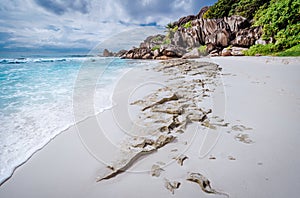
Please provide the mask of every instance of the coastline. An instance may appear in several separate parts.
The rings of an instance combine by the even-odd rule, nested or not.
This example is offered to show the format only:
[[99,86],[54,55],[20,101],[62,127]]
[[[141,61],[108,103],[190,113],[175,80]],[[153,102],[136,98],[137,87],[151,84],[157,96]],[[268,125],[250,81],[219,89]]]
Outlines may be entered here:
[[[171,163],[159,178],[153,178],[149,174],[136,172],[121,174],[114,178],[101,183],[95,183],[96,178],[99,174],[99,170],[105,166],[87,152],[76,131],[76,125],[71,127],[57,136],[14,172],[12,177],[0,187],[0,197],[42,197],[97,197],[101,195],[120,197],[125,195],[135,197],[140,195],[136,193],[136,189],[144,194],[154,196],[173,196],[163,185],[162,178],[166,177],[180,180],[184,184],[175,192],[174,197],[193,196],[206,196],[197,185],[184,183],[186,175],[184,173],[191,169],[199,171],[210,179],[213,186],[220,190],[228,193],[230,197],[277,196],[283,195],[288,196],[297,195],[297,188],[292,189],[286,185],[286,190],[281,186],[290,184],[281,182],[291,180],[295,184],[300,181],[300,177],[291,173],[298,172],[300,161],[289,156],[289,152],[296,148],[299,135],[295,133],[300,129],[297,119],[300,114],[300,94],[296,87],[299,82],[297,75],[299,58],[251,57],[219,57],[199,59],[197,61],[206,61],[218,63],[223,69],[221,73],[226,97],[225,122],[228,122],[230,127],[222,129],[222,133],[218,142],[209,155],[201,159],[194,159],[186,160],[186,164],[177,172],[178,167],[177,163]],[[87,131],[92,131],[96,129],[97,117],[93,116],[77,124],[77,128],[82,128]],[[198,155],[197,149],[205,134],[200,133],[193,141],[187,155],[191,156]],[[113,152],[102,152],[105,147],[103,141],[101,146],[95,143],[95,148],[105,155],[107,161],[114,160]],[[134,167],[148,167],[155,162],[146,157]],[[103,114],[102,118],[111,123],[113,118]],[[161,149],[167,153],[171,147],[167,145]],[[150,71],[145,71],[144,76],[156,74]],[[283,114],[288,116],[289,120],[282,119]],[[180,144],[176,142],[169,145],[173,146]],[[119,137],[113,137],[117,143]],[[281,148],[275,148],[281,142]],[[279,137],[274,138],[275,131]],[[262,187],[264,191],[256,191]],[[91,139],[97,139],[92,134]],[[278,172],[282,172],[278,175],[272,175]],[[282,134],[284,130],[287,130],[286,134]],[[249,136],[238,136],[245,134]],[[284,175],[282,169],[286,170]]]

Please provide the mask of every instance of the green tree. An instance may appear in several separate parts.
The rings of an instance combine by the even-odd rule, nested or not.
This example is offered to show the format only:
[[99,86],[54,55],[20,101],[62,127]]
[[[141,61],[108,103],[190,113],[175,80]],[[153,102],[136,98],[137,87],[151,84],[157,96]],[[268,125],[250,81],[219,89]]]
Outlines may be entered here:
[[253,19],[254,15],[255,15],[256,11],[258,11],[260,7],[266,4],[267,6],[270,1],[271,0],[241,0],[237,2],[232,6],[232,8],[229,13],[230,17],[232,15],[237,15],[242,16],[248,19]]
[[263,26],[263,38],[267,40],[271,38],[271,37],[276,39],[275,47],[274,49],[278,51],[286,49],[295,45],[299,44],[300,38],[300,0],[271,0],[270,5],[263,9],[258,11],[255,16],[255,26]]
[[229,16],[230,11],[235,9],[234,8],[233,6],[239,1],[237,0],[219,0],[219,1],[214,4],[214,5],[210,7],[206,13],[205,13],[203,17],[206,18],[220,18],[228,16]]

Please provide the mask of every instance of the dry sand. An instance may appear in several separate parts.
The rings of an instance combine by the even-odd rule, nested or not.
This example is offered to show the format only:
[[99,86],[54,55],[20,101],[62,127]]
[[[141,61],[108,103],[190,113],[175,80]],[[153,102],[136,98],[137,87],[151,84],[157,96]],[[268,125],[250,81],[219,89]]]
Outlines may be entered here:
[[[218,63],[223,69],[212,81],[205,75],[200,77],[214,83],[205,85],[211,90],[203,100],[198,102],[202,109],[212,109],[212,113],[208,117],[209,122],[205,124],[196,122],[189,125],[183,134],[176,134],[176,140],[162,147],[148,155],[140,158],[125,172],[107,180],[96,182],[97,177],[101,176],[107,165],[114,166],[118,160],[125,158],[127,146],[124,139],[127,135],[120,128],[135,135],[140,136],[147,134],[157,124],[149,122],[145,128],[143,124],[136,126],[130,120],[145,120],[143,116],[149,116],[149,111],[145,110],[145,114],[139,114],[141,105],[127,105],[156,91],[160,86],[168,86],[168,83],[177,82],[177,89],[181,85],[192,86],[192,84],[184,84],[179,74],[176,79],[165,81],[171,76],[142,68],[131,71],[125,75],[120,84],[120,92],[116,91],[114,98],[116,106],[112,109],[77,124],[58,136],[15,171],[12,177],[0,187],[0,197],[6,198],[19,197],[174,197],[226,197],[225,193],[232,197],[297,197],[300,192],[300,176],[299,171],[300,163],[298,146],[300,142],[300,91],[299,86],[300,58],[244,57],[219,57],[196,60]],[[222,194],[209,194],[203,191],[199,185],[187,180],[191,173],[199,173],[209,179],[211,187]],[[169,92],[161,90],[152,102],[157,102],[159,98],[171,96]],[[189,157],[181,163],[177,163],[177,158]],[[156,170],[153,177],[151,171],[153,165]],[[174,185],[174,195],[169,189]],[[167,186],[166,181],[171,182]]]

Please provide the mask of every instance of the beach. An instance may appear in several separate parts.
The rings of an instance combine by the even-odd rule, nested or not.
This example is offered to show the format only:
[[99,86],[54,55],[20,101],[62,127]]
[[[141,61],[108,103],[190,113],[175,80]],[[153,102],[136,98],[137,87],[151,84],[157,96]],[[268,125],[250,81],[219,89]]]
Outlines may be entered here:
[[[299,170],[300,164],[298,147],[300,138],[300,97],[299,58],[259,57],[214,57],[186,61],[182,60],[169,61],[164,64],[157,62],[156,66],[148,66],[135,67],[122,76],[116,86],[112,98],[115,103],[113,107],[79,122],[58,135],[22,165],[17,168],[12,176],[0,186],[0,197],[135,197],[295,197],[299,196],[300,179]],[[193,180],[192,173],[203,176],[201,185]],[[209,185],[204,185],[203,181],[209,181]]]

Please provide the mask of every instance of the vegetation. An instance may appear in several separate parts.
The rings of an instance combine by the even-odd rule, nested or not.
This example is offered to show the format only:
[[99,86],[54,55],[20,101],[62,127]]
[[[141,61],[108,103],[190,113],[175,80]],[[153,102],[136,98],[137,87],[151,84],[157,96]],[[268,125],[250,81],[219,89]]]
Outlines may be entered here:
[[172,29],[173,32],[176,32],[178,30],[178,26],[174,26]]
[[167,29],[167,33],[165,38],[164,39],[162,44],[171,44],[171,40],[174,36],[175,32],[177,31],[179,27],[178,26],[173,24],[174,23],[170,23],[166,26],[168,27]]
[[191,28],[192,26],[192,22],[190,21],[186,23],[182,26],[185,28]]
[[[271,54],[275,55],[278,54],[277,52],[288,51],[285,53],[279,53],[281,55],[297,54],[298,53],[293,51],[298,48],[293,48],[293,46],[299,45],[300,41],[300,0],[271,0],[270,5],[256,12],[254,17],[255,21],[254,26],[263,26],[263,33],[262,38],[265,40],[270,40],[270,38],[274,38],[275,42],[264,46],[256,45],[258,46],[253,46],[248,50],[249,56],[256,52],[263,55]],[[290,48],[290,50],[286,50]]]
[[300,44],[299,44],[288,49],[280,52],[274,52],[277,50],[274,50],[275,46],[274,44],[268,44],[266,45],[256,45],[249,47],[251,48],[243,53],[248,56],[254,56],[258,54],[262,55],[266,55],[283,56],[300,56]]
[[[204,18],[220,18],[235,15],[240,15],[254,21],[254,26],[263,26],[263,33],[262,38],[267,41],[272,41],[274,42],[267,45],[254,45],[244,54],[249,55],[261,54],[262,55],[278,54],[282,55],[287,54],[297,54],[299,47],[293,47],[299,45],[300,41],[300,0],[227,0],[220,0],[209,8],[207,12],[204,14]],[[277,53],[282,52],[284,53]]]
[[282,52],[280,52],[274,55],[281,56],[300,56],[300,44],[299,44],[295,46]]
[[266,8],[256,13],[255,18],[255,26],[263,26],[263,39],[267,40],[270,38],[275,38],[276,42],[273,50],[278,51],[284,50],[299,44],[300,38],[300,0],[271,0],[270,5]]
[[161,35],[159,35],[155,37],[151,40],[154,42],[158,42],[164,39],[163,38]]
[[207,53],[206,50],[206,45],[201,45],[198,49],[198,51],[202,54],[206,54]]
[[162,44],[171,44],[171,39],[168,37],[166,37],[163,42]]
[[269,0],[219,0],[219,1],[209,8],[209,10],[205,13],[203,17],[206,18],[220,18],[235,15],[237,15],[245,17],[249,19],[253,18],[255,13],[261,8],[261,6],[267,5],[271,1]]
[[[218,0],[214,5],[209,8],[207,12],[202,16],[205,18],[220,18],[235,15],[239,15],[245,17],[253,22],[253,26],[261,26],[263,30],[262,39],[270,43],[266,45],[257,45],[251,46],[249,50],[245,51],[245,55],[254,55],[258,54],[265,55],[277,55],[282,56],[289,55],[299,55],[300,33],[300,0]],[[163,44],[170,44],[175,32],[180,28],[174,24],[176,23],[169,23],[167,26],[168,32],[166,37],[163,42]],[[192,26],[191,20],[181,26],[184,28],[191,28]],[[199,51],[206,50],[206,46],[200,46]]]
[[258,54],[261,55],[268,55],[272,54],[273,48],[274,47],[273,44],[265,44],[267,45],[257,44],[259,45],[254,45],[249,48],[249,50],[247,50],[243,53],[247,56],[254,56]]
[[235,3],[229,13],[230,17],[232,15],[237,15],[242,16],[249,19],[253,19],[255,13],[259,10],[261,6],[266,6],[269,4],[270,0],[242,0]]
[[219,0],[219,1],[214,4],[214,5],[210,7],[206,13],[204,13],[203,17],[206,18],[220,18],[224,17],[229,16],[230,13],[232,9],[234,9],[233,5],[237,2],[239,1],[237,0]]
[[159,45],[154,46],[151,50],[152,51],[156,51],[154,50],[160,49],[161,46]]
[[174,24],[170,22],[170,23],[167,24],[165,28],[168,29],[170,29],[174,28]]

